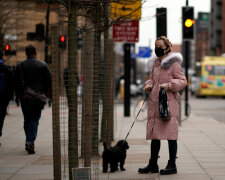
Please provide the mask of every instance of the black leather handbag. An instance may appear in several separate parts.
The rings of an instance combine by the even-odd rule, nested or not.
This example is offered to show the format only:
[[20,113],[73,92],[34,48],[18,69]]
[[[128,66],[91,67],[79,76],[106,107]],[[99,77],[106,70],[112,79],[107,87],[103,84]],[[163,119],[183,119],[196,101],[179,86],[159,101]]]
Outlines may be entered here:
[[167,99],[167,94],[164,88],[160,88],[159,95],[159,116],[162,120],[167,121],[171,119],[170,111],[169,106]]

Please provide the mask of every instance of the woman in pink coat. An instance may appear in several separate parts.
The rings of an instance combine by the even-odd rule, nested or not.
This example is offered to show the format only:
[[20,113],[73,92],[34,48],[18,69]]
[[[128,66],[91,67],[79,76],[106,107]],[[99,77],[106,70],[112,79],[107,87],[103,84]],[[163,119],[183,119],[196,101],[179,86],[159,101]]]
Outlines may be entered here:
[[[178,121],[179,117],[178,91],[184,89],[187,85],[187,81],[185,77],[181,67],[182,59],[182,55],[179,53],[172,53],[170,47],[171,49],[171,43],[165,36],[161,36],[155,40],[155,52],[156,56],[150,58],[148,65],[152,72],[150,76],[150,80],[145,82],[145,91],[149,91],[149,99],[148,120],[146,129],[147,131],[146,139],[151,140],[151,157],[148,165],[144,168],[139,168],[138,173],[159,173],[159,168],[157,163],[160,146],[160,140],[168,140],[169,152],[169,160],[167,165],[165,169],[160,169],[160,175],[173,174],[177,173],[176,163],[175,163],[177,151],[177,147],[178,129],[179,125]],[[158,105],[159,93],[160,88],[164,88],[167,93],[167,98],[169,106],[170,112],[170,120],[166,121],[162,120],[159,116],[159,109]]]

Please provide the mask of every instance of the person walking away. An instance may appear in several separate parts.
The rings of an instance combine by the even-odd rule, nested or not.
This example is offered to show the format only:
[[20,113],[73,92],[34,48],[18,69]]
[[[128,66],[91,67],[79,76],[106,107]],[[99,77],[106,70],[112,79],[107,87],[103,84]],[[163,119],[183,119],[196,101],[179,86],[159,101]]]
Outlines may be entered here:
[[[165,36],[161,36],[155,40],[155,52],[156,56],[154,56],[149,60],[148,64],[150,69],[153,69],[149,80],[145,82],[145,91],[149,92],[148,116],[146,139],[151,141],[151,156],[148,164],[146,167],[137,169],[139,173],[158,173],[159,169],[157,161],[160,148],[160,140],[168,140],[169,152],[169,159],[166,168],[160,170],[161,175],[173,174],[177,173],[176,161],[177,149],[177,144],[178,132],[179,122],[178,124],[179,116],[179,104],[177,92],[183,89],[187,86],[187,81],[185,77],[181,67],[182,59],[182,55],[179,53],[172,53],[171,48],[172,44],[170,42]],[[162,87],[166,90],[169,109],[170,111],[170,116],[169,120],[163,120],[159,115],[159,92]]]
[[19,96],[22,110],[24,118],[24,128],[26,139],[25,145],[25,149],[30,155],[35,153],[35,142],[37,135],[38,130],[39,120],[41,116],[41,112],[45,105],[38,105],[26,100],[25,99],[25,88],[30,88],[44,94],[49,97],[51,93],[51,74],[48,65],[44,62],[36,59],[37,55],[36,48],[32,45],[28,45],[25,50],[26,52],[27,59],[20,63],[16,65],[15,75],[14,80],[15,78],[15,88]]
[[[7,108],[10,100],[11,100],[13,95],[12,86],[12,72],[10,68],[3,63],[3,54],[1,50],[0,51],[0,138],[2,135],[2,131],[5,117],[7,112]],[[0,144],[1,146],[1,142]]]

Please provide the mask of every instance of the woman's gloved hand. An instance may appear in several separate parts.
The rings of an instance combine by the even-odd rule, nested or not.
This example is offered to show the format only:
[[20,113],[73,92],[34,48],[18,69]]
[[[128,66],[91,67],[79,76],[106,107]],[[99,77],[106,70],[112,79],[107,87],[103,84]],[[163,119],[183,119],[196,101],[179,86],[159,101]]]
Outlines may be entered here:
[[163,88],[167,91],[169,87],[169,84],[168,83],[164,83],[162,84],[158,87]]
[[152,85],[147,83],[144,88],[145,91],[151,91],[152,89]]

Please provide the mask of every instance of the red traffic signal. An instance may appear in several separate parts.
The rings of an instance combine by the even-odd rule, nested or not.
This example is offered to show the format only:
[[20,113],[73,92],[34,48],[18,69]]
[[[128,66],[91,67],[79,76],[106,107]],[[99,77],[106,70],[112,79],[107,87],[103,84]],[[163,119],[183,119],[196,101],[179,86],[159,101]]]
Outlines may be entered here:
[[4,47],[5,55],[10,55],[10,45],[8,44],[7,43]]
[[65,36],[60,36],[60,40],[61,42],[65,42]]
[[6,44],[4,49],[6,50],[4,51],[10,51],[10,45],[8,44]]
[[5,44],[4,47],[4,55],[8,56],[12,56],[16,55],[16,50],[11,50],[11,48],[10,44]]
[[66,36],[65,35],[61,35],[59,36],[58,47],[64,49],[66,48]]

